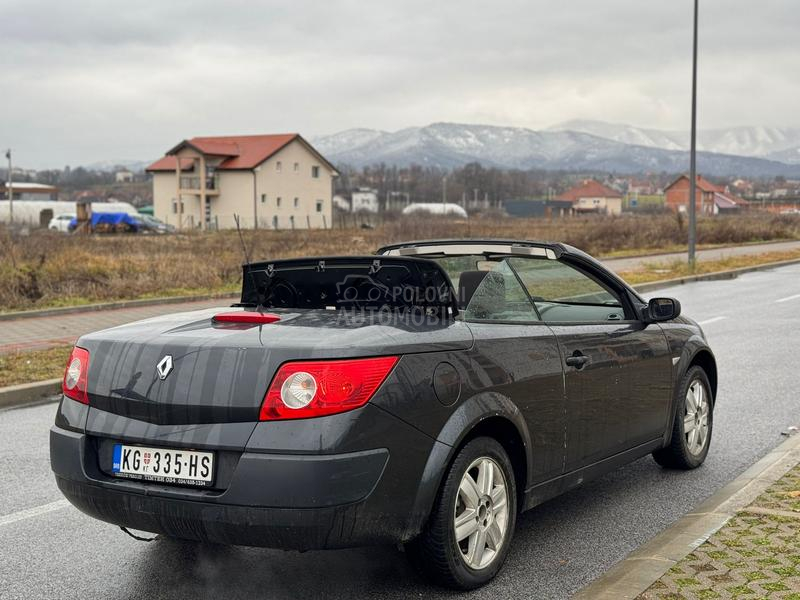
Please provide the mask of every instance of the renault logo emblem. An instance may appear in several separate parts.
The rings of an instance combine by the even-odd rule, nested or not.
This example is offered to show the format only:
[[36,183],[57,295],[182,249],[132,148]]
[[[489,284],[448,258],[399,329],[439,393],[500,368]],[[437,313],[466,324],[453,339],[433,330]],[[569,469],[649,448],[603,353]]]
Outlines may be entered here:
[[159,362],[156,367],[160,380],[164,380],[169,375],[173,368],[173,359],[171,355],[165,355]]

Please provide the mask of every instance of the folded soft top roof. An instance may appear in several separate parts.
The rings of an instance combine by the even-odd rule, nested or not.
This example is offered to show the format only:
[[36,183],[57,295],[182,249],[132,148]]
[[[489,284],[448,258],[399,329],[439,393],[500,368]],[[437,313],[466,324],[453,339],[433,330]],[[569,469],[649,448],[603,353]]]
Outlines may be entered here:
[[386,256],[353,256],[349,257],[324,257],[266,261],[243,266],[242,304],[267,308],[314,309],[423,310],[456,315],[457,309],[452,284],[443,269],[435,262],[421,258]]

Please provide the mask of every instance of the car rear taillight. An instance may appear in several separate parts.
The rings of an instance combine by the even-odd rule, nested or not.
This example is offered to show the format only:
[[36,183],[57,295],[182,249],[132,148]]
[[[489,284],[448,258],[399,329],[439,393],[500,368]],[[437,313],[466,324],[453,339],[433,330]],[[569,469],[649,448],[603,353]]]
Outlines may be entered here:
[[89,403],[88,399],[87,386],[89,362],[89,352],[85,349],[78,347],[74,347],[69,357],[63,379],[62,384],[62,391],[65,396],[85,404]]
[[282,365],[273,379],[265,396],[260,412],[260,420],[271,420],[309,418],[349,411],[366,404],[386,378],[398,360],[397,356],[360,359],[288,362]]

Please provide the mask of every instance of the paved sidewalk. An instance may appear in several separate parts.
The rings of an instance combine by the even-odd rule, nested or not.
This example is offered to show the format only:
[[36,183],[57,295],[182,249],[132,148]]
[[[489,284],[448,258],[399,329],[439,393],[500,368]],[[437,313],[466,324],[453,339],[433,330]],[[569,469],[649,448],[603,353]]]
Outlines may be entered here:
[[[230,304],[233,300],[214,299],[208,300],[125,308],[55,316],[33,317],[0,321],[0,354],[18,350],[41,349],[64,344],[72,344],[77,338],[86,333],[131,322],[137,320],[167,314]],[[800,247],[800,241],[789,241],[702,250],[698,251],[698,260],[716,260],[727,257],[793,250]],[[630,271],[649,263],[686,260],[686,253],[665,254],[604,260],[604,264],[613,271]]]
[[0,322],[0,354],[21,350],[42,349],[58,345],[71,344],[80,336],[91,332],[120,325],[134,321],[166,314],[196,310],[220,306],[229,306],[235,299],[218,298],[209,300],[196,301],[177,304],[166,304],[88,312],[63,315],[18,319]]
[[[728,258],[775,252],[786,252],[800,249],[800,240],[752,244],[697,250],[697,259],[701,261],[714,260],[720,260]],[[687,252],[674,253],[605,260],[604,264],[616,272],[632,271],[642,267],[646,264],[659,263],[670,263],[676,261],[686,262],[688,258]]]
[[746,508],[737,514],[709,539],[671,569],[640,596],[640,600],[698,600],[738,598],[768,598],[800,600],[800,465],[797,465]]

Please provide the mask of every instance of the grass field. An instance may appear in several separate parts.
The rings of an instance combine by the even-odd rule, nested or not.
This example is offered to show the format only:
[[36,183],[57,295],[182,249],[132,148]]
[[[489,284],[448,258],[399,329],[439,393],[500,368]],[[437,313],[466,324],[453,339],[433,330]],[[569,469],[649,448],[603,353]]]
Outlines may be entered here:
[[71,351],[72,346],[59,346],[43,350],[22,351],[0,354],[0,387],[46,380],[63,376],[67,360]]
[[[0,312],[116,300],[238,290],[243,256],[240,242],[235,231],[180,234],[165,236],[69,236],[39,230],[28,236],[15,236],[0,228]],[[323,231],[243,231],[243,237],[253,260],[319,255],[368,254],[387,243],[413,239],[446,238],[509,238],[565,241],[595,255],[621,255],[654,252],[682,247],[686,239],[686,225],[683,219],[673,215],[631,216],[613,218],[519,219],[478,219],[455,221],[441,218],[390,221],[374,229],[339,229]],[[700,218],[698,222],[698,242],[702,245],[736,244],[777,239],[800,239],[800,217],[753,214],[733,217]]]
[[781,252],[768,252],[743,256],[729,257],[724,259],[708,261],[698,261],[692,271],[685,261],[659,262],[653,262],[645,263],[644,268],[620,273],[620,275],[625,281],[634,286],[642,283],[680,278],[695,274],[704,274],[730,270],[783,261],[800,260],[800,250]]
[[[0,387],[62,377],[71,346],[58,346],[53,348],[41,350],[25,350],[0,355]],[[694,273],[710,273],[767,263],[796,259],[800,259],[800,250],[787,252],[771,252],[698,263]],[[654,262],[646,264],[644,269],[628,272],[624,272],[620,274],[624,279],[633,285],[649,282],[684,277],[691,274],[685,262]]]

